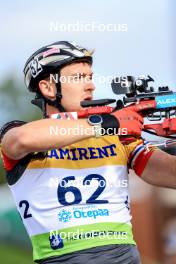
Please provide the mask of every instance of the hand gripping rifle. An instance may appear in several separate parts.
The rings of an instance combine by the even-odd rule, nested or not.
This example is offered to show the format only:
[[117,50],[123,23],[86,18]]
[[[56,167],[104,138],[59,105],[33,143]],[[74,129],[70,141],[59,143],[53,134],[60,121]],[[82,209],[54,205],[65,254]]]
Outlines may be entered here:
[[[148,83],[155,80],[148,75],[147,78],[141,77],[136,79],[131,76],[116,78],[112,80],[111,86],[114,93],[118,95],[125,95],[122,100],[108,99],[82,101],[81,106],[87,108],[78,112],[78,117],[82,118],[92,114],[97,114],[110,113],[122,109],[124,107],[137,112],[147,119],[152,122],[144,124],[143,131],[155,135],[167,138],[172,138],[176,139],[176,125],[174,127],[171,123],[172,118],[176,117],[176,93],[170,90],[168,86],[159,87],[157,93],[153,87],[149,87]],[[116,102],[115,108],[107,105],[113,103]]]

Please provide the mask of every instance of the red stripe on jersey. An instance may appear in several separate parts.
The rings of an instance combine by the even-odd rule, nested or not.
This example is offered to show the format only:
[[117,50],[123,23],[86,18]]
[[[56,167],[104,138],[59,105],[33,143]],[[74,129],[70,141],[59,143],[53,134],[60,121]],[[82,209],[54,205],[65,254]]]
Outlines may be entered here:
[[[134,150],[130,153],[128,160],[128,164],[131,164],[131,162],[134,157],[136,155],[135,151],[138,146],[143,144],[140,142],[136,145],[136,146]],[[135,155],[133,154],[135,153]]]
[[18,160],[15,160],[11,159],[4,154],[3,151],[1,151],[2,155],[3,167],[4,165],[5,170],[9,171],[13,169],[18,162]]
[[141,177],[144,170],[146,166],[149,159],[154,152],[153,150],[148,151],[144,150],[143,150],[136,159],[135,162],[134,166],[133,168],[136,174],[140,177]]

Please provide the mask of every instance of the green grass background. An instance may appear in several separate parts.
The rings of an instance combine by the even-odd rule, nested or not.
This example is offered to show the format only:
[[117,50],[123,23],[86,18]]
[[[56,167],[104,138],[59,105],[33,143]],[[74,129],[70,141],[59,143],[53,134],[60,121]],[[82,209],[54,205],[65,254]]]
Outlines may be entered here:
[[13,246],[1,245],[0,243],[0,263],[3,264],[34,264],[34,262],[32,260],[32,255],[29,251],[23,250],[20,249],[20,248]]

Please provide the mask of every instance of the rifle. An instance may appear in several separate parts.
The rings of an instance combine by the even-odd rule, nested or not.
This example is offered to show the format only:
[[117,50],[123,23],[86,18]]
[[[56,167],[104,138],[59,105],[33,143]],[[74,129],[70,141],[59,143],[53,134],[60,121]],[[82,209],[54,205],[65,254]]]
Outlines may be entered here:
[[[150,121],[158,123],[144,124],[143,131],[144,131],[153,135],[169,138],[176,139],[176,129],[173,129],[170,123],[172,117],[176,117],[176,93],[170,90],[168,86],[163,86],[158,88],[158,91],[155,91],[153,87],[149,87],[148,84],[150,81],[154,82],[154,79],[148,75],[147,78],[143,77],[143,76],[136,79],[132,76],[121,77],[117,77],[112,80],[111,86],[113,91],[116,95],[120,95],[125,94],[122,100],[120,99],[116,101],[115,99],[106,99],[81,101],[81,106],[87,108],[78,112],[78,118],[84,118],[92,114],[100,114],[109,113],[125,108],[135,111],[139,113]],[[114,107],[109,106],[109,104],[113,103],[116,102],[116,106]]]

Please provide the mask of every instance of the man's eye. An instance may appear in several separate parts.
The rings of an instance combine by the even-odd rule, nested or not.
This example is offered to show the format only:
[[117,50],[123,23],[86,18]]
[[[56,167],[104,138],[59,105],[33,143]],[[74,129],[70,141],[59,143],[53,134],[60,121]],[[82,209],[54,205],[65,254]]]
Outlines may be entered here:
[[79,76],[77,75],[73,76],[72,75],[72,80],[78,80],[79,78]]
[[84,76],[80,74],[75,76],[74,75],[74,79],[78,80],[76,79],[82,79]]
[[78,74],[74,76],[74,80],[81,80],[85,79],[88,80],[92,80],[93,76],[91,75],[82,74]]

